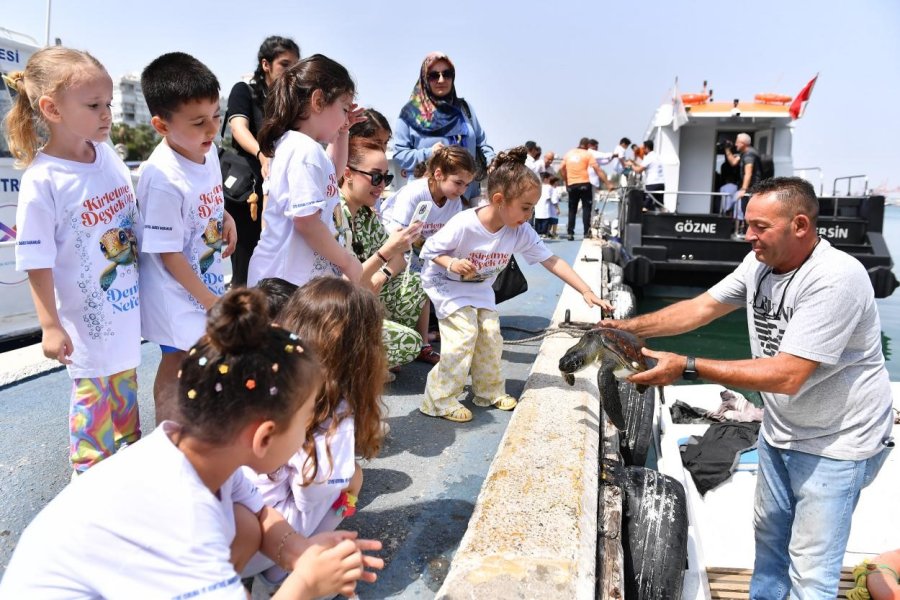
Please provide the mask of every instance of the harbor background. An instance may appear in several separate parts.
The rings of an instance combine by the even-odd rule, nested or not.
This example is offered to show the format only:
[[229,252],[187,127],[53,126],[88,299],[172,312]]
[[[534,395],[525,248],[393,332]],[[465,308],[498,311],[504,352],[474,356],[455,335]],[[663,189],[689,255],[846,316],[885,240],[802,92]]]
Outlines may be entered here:
[[[711,324],[692,332],[668,338],[653,339],[648,345],[655,349],[718,359],[738,359],[750,357],[749,337],[745,312],[738,310]],[[891,381],[900,381],[900,305],[900,288],[891,297],[876,300],[881,321],[883,350]],[[900,257],[900,206],[885,206],[884,237],[895,262],[893,273],[900,275],[897,262]],[[675,298],[643,298],[638,305],[638,313],[650,312],[673,302]],[[828,319],[830,315],[822,315],[822,319]],[[610,208],[605,212],[610,215]]]

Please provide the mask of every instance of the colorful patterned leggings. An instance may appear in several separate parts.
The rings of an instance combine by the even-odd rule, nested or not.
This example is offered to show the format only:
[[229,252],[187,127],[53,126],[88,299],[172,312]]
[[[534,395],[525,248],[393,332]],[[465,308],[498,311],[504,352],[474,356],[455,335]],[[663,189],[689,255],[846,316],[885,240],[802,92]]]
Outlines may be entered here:
[[70,434],[70,459],[75,470],[82,472],[113,454],[121,445],[135,443],[141,436],[137,391],[136,369],[130,369],[110,376],[74,379],[69,418]]
[[475,395],[474,404],[481,406],[489,406],[505,394],[505,380],[501,370],[502,346],[503,342],[500,330],[499,315],[496,311],[464,306],[439,322],[441,338],[441,360],[429,371],[421,412],[433,416],[448,415],[461,406],[458,398],[463,392],[467,377],[471,371],[473,391]]

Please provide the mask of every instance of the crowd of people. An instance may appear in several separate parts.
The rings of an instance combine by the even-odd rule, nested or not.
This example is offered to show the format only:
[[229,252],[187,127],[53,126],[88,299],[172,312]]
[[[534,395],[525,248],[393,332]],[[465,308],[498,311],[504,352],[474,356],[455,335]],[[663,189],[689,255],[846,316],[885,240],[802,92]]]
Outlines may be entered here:
[[[417,358],[431,363],[421,413],[461,423],[473,415],[460,401],[470,371],[476,405],[511,411],[518,401],[507,393],[501,366],[502,341],[492,282],[514,255],[543,266],[581,293],[586,304],[611,308],[526,225],[542,193],[542,180],[526,163],[526,147],[493,153],[470,105],[456,94],[454,66],[446,54],[429,54],[393,132],[381,112],[355,106],[355,84],[344,66],[320,54],[301,59],[298,46],[290,39],[274,37],[263,42],[253,80],[234,86],[228,108],[235,149],[249,167],[223,170],[214,141],[222,128],[218,79],[203,63],[183,52],[164,53],[143,70],[141,82],[154,127],[163,139],[142,167],[135,189],[127,169],[108,144],[112,80],[100,62],[86,52],[60,47],[40,49],[8,82],[18,96],[5,124],[10,151],[24,167],[17,217],[17,268],[28,273],[43,334],[43,352],[66,365],[73,382],[69,426],[72,483],[37,516],[20,540],[0,587],[10,597],[152,595],[191,597],[215,590],[243,598],[242,578],[257,576],[281,598],[351,594],[358,580],[373,581],[383,561],[368,554],[381,544],[335,529],[353,512],[364,480],[357,459],[377,456],[387,431],[380,397],[391,369]],[[141,339],[158,345],[162,354],[152,388],[157,428],[142,439],[136,391]],[[424,173],[394,194],[381,198],[391,176],[384,149],[393,134],[399,161],[410,167],[425,162]],[[429,305],[435,308],[444,357],[430,348]],[[233,253],[235,278],[227,291],[222,261]]]
[[[374,458],[388,433],[380,400],[384,384],[401,365],[416,359],[431,363],[420,412],[462,424],[474,416],[460,400],[470,374],[475,406],[512,411],[518,401],[507,393],[501,365],[502,339],[492,283],[515,255],[542,266],[580,293],[586,305],[612,309],[541,238],[556,236],[561,184],[569,197],[568,237],[572,240],[579,202],[588,238],[594,188],[614,189],[629,172],[643,175],[649,192],[662,194],[661,167],[651,139],[638,148],[624,137],[610,154],[600,153],[597,142],[584,137],[554,172],[554,157],[533,142],[495,154],[469,102],[457,95],[455,66],[444,53],[428,54],[393,130],[380,111],[356,107],[354,82],[344,66],[320,54],[302,58],[294,41],[274,36],[262,44],[252,81],[234,86],[225,118],[248,169],[223,172],[214,140],[222,129],[217,78],[202,62],[182,52],[165,53],[146,66],[140,79],[154,127],[163,139],[142,168],[136,190],[125,166],[107,143],[113,82],[100,62],[86,52],[59,47],[40,49],[8,83],[18,96],[5,124],[10,151],[25,168],[17,216],[16,269],[27,272],[43,334],[43,352],[65,364],[73,381],[69,422],[73,480],[24,531],[0,586],[9,597],[245,596],[241,578],[257,577],[280,598],[310,598],[353,593],[358,581],[374,581],[380,543],[336,528],[354,512],[365,479],[356,457]],[[665,385],[680,377],[696,377],[764,391],[767,412],[760,441],[760,482],[756,507],[757,559],[751,593],[762,598],[771,590],[834,590],[855,501],[885,460],[890,429],[890,393],[881,353],[877,314],[866,273],[816,234],[817,201],[812,188],[796,179],[757,182],[746,218],[753,251],[733,275],[702,296],[632,320],[599,323],[649,337],[684,332],[747,304],[756,360],[740,364],[648,351],[659,364],[632,378],[636,383]],[[159,346],[162,354],[153,387],[157,428],[143,439],[136,397],[141,339]],[[412,178],[405,187],[384,197],[392,178],[384,151],[393,136],[396,161]],[[231,254],[235,275],[227,291],[221,262]],[[806,526],[823,514],[833,529]],[[837,315],[827,327],[816,321],[822,314]],[[428,330],[432,305],[439,329]],[[754,184],[752,165],[742,185]],[[439,338],[442,356],[430,345]]]

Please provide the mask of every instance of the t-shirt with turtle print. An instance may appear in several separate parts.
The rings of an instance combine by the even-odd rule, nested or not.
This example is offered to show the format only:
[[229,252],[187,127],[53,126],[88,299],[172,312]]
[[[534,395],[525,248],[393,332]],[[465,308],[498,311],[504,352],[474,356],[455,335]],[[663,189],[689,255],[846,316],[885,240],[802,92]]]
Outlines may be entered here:
[[203,164],[196,163],[175,152],[164,140],[159,144],[143,166],[137,186],[137,194],[143,225],[139,238],[142,263],[140,288],[145,291],[141,307],[143,337],[154,343],[186,350],[195,344],[205,331],[206,309],[168,272],[159,253],[182,252],[194,272],[212,293],[221,296],[225,291],[221,254],[224,243],[222,237],[224,206],[221,172],[215,146],[208,151]]
[[138,256],[136,238],[139,217],[129,171],[110,146],[97,142],[93,163],[82,163],[55,157],[39,152],[21,178],[17,211],[16,270],[52,269],[57,308],[61,324],[72,341],[73,349],[67,369],[72,378],[92,378],[112,375],[138,366],[140,362],[140,317],[138,285]]

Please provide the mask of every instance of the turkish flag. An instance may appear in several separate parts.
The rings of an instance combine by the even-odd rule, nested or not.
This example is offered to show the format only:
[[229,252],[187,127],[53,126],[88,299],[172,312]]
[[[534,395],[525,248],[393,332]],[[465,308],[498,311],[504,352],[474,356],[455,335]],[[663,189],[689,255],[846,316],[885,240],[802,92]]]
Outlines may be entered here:
[[789,112],[792,118],[792,120],[799,119],[805,111],[806,106],[811,96],[813,89],[818,77],[818,73],[813,79],[809,81],[794,99],[789,108]]

